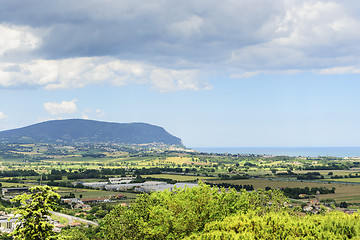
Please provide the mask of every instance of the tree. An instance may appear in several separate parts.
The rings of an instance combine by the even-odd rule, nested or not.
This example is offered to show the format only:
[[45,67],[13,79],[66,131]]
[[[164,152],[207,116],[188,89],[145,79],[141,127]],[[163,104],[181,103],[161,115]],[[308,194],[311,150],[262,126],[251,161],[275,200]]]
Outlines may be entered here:
[[340,203],[340,208],[347,208],[348,207],[348,203],[346,203],[345,201]]
[[52,208],[60,198],[60,195],[54,192],[55,189],[48,186],[37,186],[29,189],[31,192],[31,194],[23,194],[15,197],[12,201],[19,201],[22,205],[14,212],[20,216],[17,221],[18,225],[12,234],[16,240],[24,239],[31,240],[44,240],[57,239],[53,230],[53,225],[49,223],[48,217]]

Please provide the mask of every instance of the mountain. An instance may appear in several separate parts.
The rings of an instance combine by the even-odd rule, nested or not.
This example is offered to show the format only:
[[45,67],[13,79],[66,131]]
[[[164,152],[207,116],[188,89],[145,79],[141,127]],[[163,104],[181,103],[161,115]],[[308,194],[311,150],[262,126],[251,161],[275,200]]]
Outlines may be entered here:
[[49,143],[56,142],[83,142],[100,143],[109,142],[123,144],[135,144],[158,143],[162,143],[170,145],[182,145],[181,139],[169,134],[164,128],[144,123],[115,123],[90,120],[76,119],[70,119],[66,120],[56,120],[48,121],[12,130],[0,131],[0,141],[13,142],[45,142]]

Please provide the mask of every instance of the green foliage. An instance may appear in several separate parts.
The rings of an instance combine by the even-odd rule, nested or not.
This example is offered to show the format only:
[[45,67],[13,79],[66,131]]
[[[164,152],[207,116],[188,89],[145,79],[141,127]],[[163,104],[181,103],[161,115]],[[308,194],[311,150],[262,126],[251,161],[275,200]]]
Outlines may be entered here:
[[50,214],[49,211],[52,211],[52,206],[55,205],[57,200],[60,199],[60,195],[54,192],[54,189],[48,186],[38,186],[30,188],[31,194],[23,194],[15,197],[12,201],[19,201],[21,205],[15,212],[15,214],[19,214],[19,217],[17,221],[18,225],[12,234],[14,237],[14,239],[41,240],[53,239],[57,239],[53,230],[53,225],[49,223],[48,218]]
[[335,193],[335,188],[330,189],[323,187],[314,187],[310,188],[308,187],[302,188],[296,187],[294,188],[286,187],[282,189],[281,189],[287,197],[292,198],[298,199],[302,197],[298,196],[301,194],[312,195],[316,195],[318,191],[319,193],[320,194],[326,194]]
[[180,239],[190,235],[190,234],[202,231],[207,223],[214,221],[221,220],[228,216],[235,214],[243,214],[251,211],[260,214],[271,211],[279,211],[283,209],[283,203],[287,199],[278,191],[262,191],[262,190],[250,192],[243,191],[239,194],[233,189],[226,191],[223,189],[219,191],[218,188],[213,188],[207,185],[200,183],[199,187],[179,189],[175,189],[173,192],[169,191],[155,192],[149,195],[145,194],[139,196],[134,204],[130,208],[119,206],[115,207],[104,219],[101,235],[105,239],[154,239],[158,240],[163,239]]
[[334,212],[324,215],[308,215],[304,217],[295,216],[285,212],[280,213],[272,212],[268,213],[263,216],[259,216],[253,212],[229,217],[221,221],[215,221],[206,225],[204,231],[200,233],[195,234],[185,239],[190,240],[215,240],[222,239],[226,240],[239,239],[311,239],[359,239],[360,229],[359,214],[349,215],[339,212]]
[[89,239],[84,232],[78,228],[71,228],[69,229],[63,229],[61,232],[61,239],[64,240],[89,240]]
[[348,206],[348,202],[347,204],[344,200],[343,202],[341,202],[339,206],[341,207],[339,208],[347,208]]
[[10,235],[12,234],[4,233],[0,233],[0,240],[11,240],[14,238]]
[[103,210],[98,210],[95,214],[95,215],[97,218],[101,218],[105,217],[105,216],[107,213],[107,211]]

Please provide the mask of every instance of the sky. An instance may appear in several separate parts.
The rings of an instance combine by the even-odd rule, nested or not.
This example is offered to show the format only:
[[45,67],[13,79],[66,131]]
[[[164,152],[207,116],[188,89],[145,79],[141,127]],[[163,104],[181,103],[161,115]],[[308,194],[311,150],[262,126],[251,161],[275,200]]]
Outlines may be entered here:
[[360,1],[356,0],[225,0],[221,1],[209,0],[35,0],[0,0],[0,130],[13,129],[48,120],[78,118],[122,123],[133,122],[145,122],[163,127],[170,133],[181,138],[186,147],[360,147]]

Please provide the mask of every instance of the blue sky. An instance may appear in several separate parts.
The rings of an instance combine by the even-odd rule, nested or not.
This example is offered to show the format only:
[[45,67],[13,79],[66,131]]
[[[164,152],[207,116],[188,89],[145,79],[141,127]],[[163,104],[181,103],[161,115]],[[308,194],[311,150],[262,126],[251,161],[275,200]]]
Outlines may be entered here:
[[360,1],[262,0],[189,1],[131,0],[114,1],[108,0],[64,1],[33,0],[31,6],[24,0],[0,1],[0,92],[0,130],[16,128],[52,119],[82,118],[115,122],[145,122],[163,127],[172,134],[181,138],[187,147],[207,147],[340,146],[360,146],[360,96],[359,92],[360,56]]

